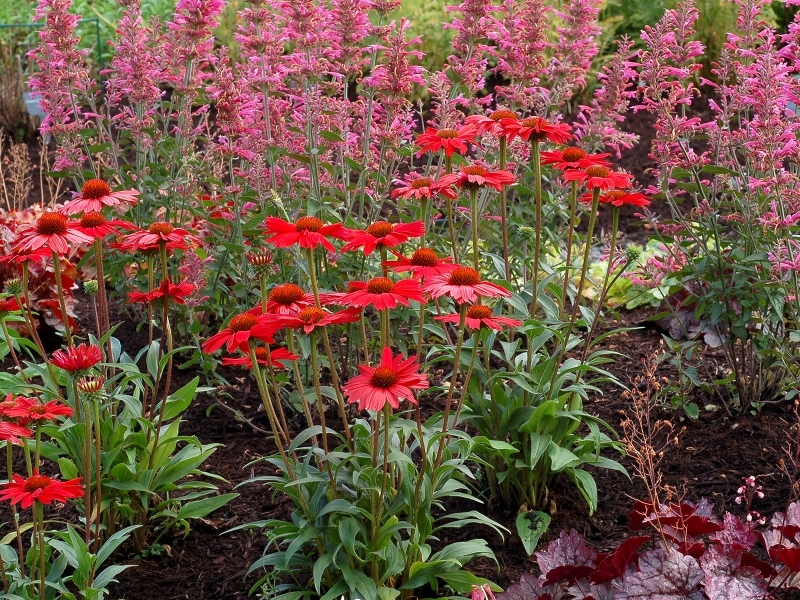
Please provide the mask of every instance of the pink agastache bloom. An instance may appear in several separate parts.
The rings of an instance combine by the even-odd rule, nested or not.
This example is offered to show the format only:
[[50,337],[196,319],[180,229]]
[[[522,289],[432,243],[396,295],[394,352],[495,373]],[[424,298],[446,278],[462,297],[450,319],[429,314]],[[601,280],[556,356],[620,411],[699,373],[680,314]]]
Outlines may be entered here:
[[163,94],[158,84],[162,77],[161,59],[151,43],[153,37],[157,38],[156,32],[149,31],[144,25],[138,0],[129,0],[117,27],[116,38],[111,42],[114,52],[111,68],[103,72],[109,76],[106,83],[107,102],[118,111],[111,119],[120,127],[130,132],[133,139],[141,144],[143,148],[151,148],[153,142],[149,130],[155,123],[156,106]]
[[496,8],[500,15],[492,18],[489,38],[495,42],[496,47],[492,52],[497,60],[496,72],[501,77],[511,81],[510,85],[497,87],[495,92],[498,100],[510,106],[519,106],[523,112],[527,112],[541,105],[548,92],[540,86],[540,75],[546,64],[544,52],[548,46],[547,36],[550,8],[548,3],[543,0],[505,0]]
[[307,2],[273,0],[273,6],[279,14],[284,14],[286,24],[284,32],[287,38],[293,45],[293,51],[285,57],[285,63],[302,78],[319,80],[332,69],[331,61],[333,54],[328,44],[331,21],[331,13],[322,6],[312,2]]
[[371,51],[384,50],[383,59],[369,76],[363,79],[364,84],[373,88],[384,96],[393,97],[403,97],[409,95],[413,90],[414,84],[425,85],[422,67],[411,64],[411,59],[421,60],[425,54],[418,50],[410,50],[409,48],[422,43],[421,37],[417,37],[407,40],[406,31],[410,26],[410,22],[403,18],[397,26],[395,22],[391,23],[393,33],[387,36],[385,40],[386,45],[372,46]]
[[254,160],[256,156],[251,141],[261,134],[256,124],[256,115],[261,103],[258,95],[240,78],[241,73],[234,73],[234,66],[228,58],[227,51],[223,49],[220,53],[213,83],[205,89],[213,100],[217,111],[216,122],[218,134],[213,146],[224,156],[241,158],[248,161]]
[[776,250],[768,254],[768,258],[773,266],[773,272],[779,277],[786,275],[788,273],[800,273],[800,246],[795,240],[787,240],[784,245],[779,246]]
[[40,0],[36,9],[34,21],[45,21],[39,32],[39,46],[28,54],[36,62],[38,70],[28,81],[30,89],[39,99],[41,108],[45,115],[40,128],[42,133],[52,135],[59,141],[53,170],[75,171],[81,169],[86,160],[81,132],[87,125],[86,118],[80,107],[83,102],[91,93],[94,81],[90,79],[84,59],[88,51],[78,49],[79,37],[74,33],[81,16],[69,12],[72,0]]
[[694,25],[700,14],[691,0],[678,5],[677,9],[667,10],[661,20],[652,27],[646,26],[640,35],[647,48],[640,55],[640,90],[642,94],[642,103],[633,110],[646,110],[658,115],[654,127],[656,135],[652,143],[650,157],[659,165],[668,170],[678,167],[699,168],[709,160],[705,155],[698,156],[683,140],[696,134],[701,128],[701,119],[679,116],[677,109],[680,105],[690,106],[696,93],[692,80],[695,72],[703,67],[693,59],[703,54],[703,45],[691,39],[695,33]]
[[454,17],[450,23],[444,23],[444,29],[454,29],[456,33],[452,41],[452,47],[455,54],[448,57],[448,64],[468,90],[468,96],[475,96],[485,85],[484,75],[487,68],[487,55],[490,48],[486,43],[491,22],[490,16],[494,8],[491,0],[464,0],[461,4],[454,6],[445,6],[445,13],[458,12],[462,18]]
[[365,57],[362,42],[369,34],[370,21],[369,14],[371,3],[367,0],[331,0],[331,25],[329,31],[329,38],[331,59],[336,61],[339,66],[340,73],[347,79],[353,78],[361,75],[362,67],[369,62]]
[[578,140],[592,151],[596,151],[606,148],[613,150],[619,159],[622,150],[632,148],[638,140],[638,135],[621,131],[619,127],[624,120],[631,100],[637,93],[631,89],[638,75],[634,69],[635,63],[631,61],[632,55],[633,41],[625,36],[618,42],[618,46],[608,65],[604,66],[598,77],[601,85],[594,93],[591,106],[581,106],[574,127],[575,134]]
[[554,54],[545,72],[545,77],[550,83],[550,105],[556,107],[560,107],[573,96],[574,92],[586,86],[586,76],[591,67],[592,61],[599,51],[597,39],[602,30],[597,23],[600,6],[599,0],[570,0],[561,11],[553,11],[565,25],[556,29],[556,41],[554,47]]

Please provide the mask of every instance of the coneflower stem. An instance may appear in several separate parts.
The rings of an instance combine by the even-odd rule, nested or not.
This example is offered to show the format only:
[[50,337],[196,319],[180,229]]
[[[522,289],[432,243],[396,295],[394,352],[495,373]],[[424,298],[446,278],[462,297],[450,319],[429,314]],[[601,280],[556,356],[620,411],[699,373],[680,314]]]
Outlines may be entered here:
[[[505,269],[505,275],[506,281],[511,282],[511,274],[509,258],[508,233],[507,228],[507,204],[506,187],[501,185],[500,194],[500,208],[503,254]],[[499,136],[499,170],[505,170],[506,159],[507,139],[505,135]]]
[[470,186],[470,199],[471,221],[473,252],[473,267],[475,271],[479,271],[478,221],[478,187]]
[[69,317],[67,313],[60,267],[60,259],[57,253],[53,250],[52,255],[54,270],[54,277],[56,281],[59,303],[60,308],[62,315],[62,319],[64,326],[65,335],[68,347],[73,347],[73,342],[69,322]]
[[447,433],[449,417],[451,410],[451,406],[457,383],[457,379],[460,372],[461,352],[463,343],[467,309],[467,305],[463,303],[459,305],[459,322],[452,373],[450,381],[450,386],[445,403],[445,408],[442,427],[442,437],[439,444],[433,470],[436,471],[441,464],[445,443],[445,434]]
[[572,252],[572,247],[574,239],[575,225],[575,221],[577,213],[577,194],[578,184],[574,180],[571,185],[571,199],[568,232],[566,240],[566,254],[563,285],[561,303],[561,309],[562,321],[566,313],[566,305],[568,298],[568,294],[571,268]]

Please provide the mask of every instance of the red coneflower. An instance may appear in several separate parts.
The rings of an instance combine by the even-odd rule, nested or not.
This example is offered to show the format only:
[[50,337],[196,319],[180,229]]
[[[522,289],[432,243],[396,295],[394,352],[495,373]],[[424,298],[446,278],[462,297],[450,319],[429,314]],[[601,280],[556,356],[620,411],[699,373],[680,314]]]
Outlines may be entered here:
[[412,279],[405,279],[395,282],[385,277],[376,277],[367,282],[350,282],[348,286],[349,290],[340,301],[343,305],[360,308],[372,305],[378,310],[394,309],[398,304],[409,306],[409,301],[425,302],[425,298],[420,287],[419,281]]
[[432,299],[444,296],[449,296],[459,303],[476,303],[479,297],[511,297],[510,293],[504,288],[494,283],[480,280],[480,275],[474,268],[461,266],[448,274],[433,277],[424,284],[424,291],[428,293]]
[[364,254],[368,256],[379,246],[388,247],[393,247],[405,242],[412,238],[418,238],[424,234],[425,228],[422,221],[416,221],[409,223],[403,223],[393,224],[386,221],[378,221],[368,226],[365,231],[354,231],[351,235],[350,240],[342,248],[342,252],[344,252],[363,247]]
[[[259,306],[248,311],[234,316],[228,323],[227,327],[207,340],[202,347],[203,353],[213,353],[227,343],[227,351],[232,352],[237,349],[249,355],[249,341],[251,337],[262,341],[268,344],[273,342],[272,336],[277,329],[274,319],[274,315],[261,315],[261,307]],[[257,332],[252,331],[259,326]]]
[[136,230],[135,226],[127,221],[117,220],[108,221],[101,212],[90,211],[83,214],[75,228],[82,233],[93,239],[102,239],[109,235],[115,235],[119,234],[118,227],[124,228],[130,230]]
[[415,279],[426,279],[433,276],[449,273],[458,268],[458,265],[452,264],[452,257],[448,256],[443,258],[439,257],[433,249],[425,247],[417,249],[410,259],[397,254],[397,260],[393,261],[387,261],[381,264],[394,272],[403,272],[410,271]]
[[391,198],[401,197],[407,200],[414,199],[420,200],[433,198],[440,196],[450,199],[456,199],[458,196],[456,192],[452,187],[456,178],[451,175],[447,175],[438,180],[427,177],[415,176],[417,177],[406,176],[405,181],[399,182],[399,186],[391,192]]
[[301,248],[314,249],[321,245],[330,252],[335,252],[334,246],[325,238],[329,237],[344,240],[348,238],[348,230],[339,223],[325,225],[319,218],[312,216],[306,216],[300,218],[293,224],[276,217],[268,217],[265,222],[266,232],[272,235],[266,239],[266,242],[276,247],[289,247],[297,243]]
[[20,230],[15,241],[16,248],[25,251],[35,250],[45,247],[59,255],[67,254],[70,249],[70,244],[78,244],[91,243],[92,239],[76,229],[77,223],[69,221],[66,216],[56,212],[48,212],[41,215],[34,224]]
[[[268,354],[266,347],[258,347],[254,350],[258,364],[266,367],[281,368],[287,368],[286,363],[298,360],[300,356],[290,352],[285,348],[282,347],[271,349]],[[222,359],[222,366],[242,366],[248,369],[252,369],[252,362],[250,356],[243,356],[241,357],[226,357]]]
[[360,374],[352,378],[343,386],[343,390],[350,403],[358,403],[359,410],[381,411],[387,402],[394,408],[398,408],[400,399],[405,399],[415,404],[417,403],[412,390],[424,390],[430,386],[426,376],[418,372],[419,366],[416,362],[416,355],[404,360],[402,355],[393,356],[390,347],[384,347],[379,366],[373,367],[366,365],[359,365]]
[[29,438],[33,436],[33,432],[29,429],[21,425],[4,421],[0,421],[0,441],[4,441],[12,444],[21,445],[23,444],[22,438]]
[[173,284],[165,278],[158,287],[149,292],[130,292],[128,295],[128,303],[151,303],[167,297],[173,302],[183,305],[185,304],[185,299],[193,294],[195,290],[195,285],[185,280],[179,284]]
[[436,153],[443,149],[446,156],[450,157],[456,152],[463,154],[467,152],[468,148],[467,144],[474,144],[475,127],[469,125],[465,125],[457,129],[448,128],[436,129],[432,127],[426,127],[426,131],[417,137],[417,145],[421,147],[417,154],[418,157],[428,152]]
[[548,141],[559,144],[564,144],[568,142],[571,136],[571,128],[568,124],[559,123],[553,124],[542,118],[534,116],[521,119],[502,119],[501,124],[503,132],[507,135],[509,143],[515,139],[520,138],[526,141]]
[[455,174],[457,178],[455,182],[458,187],[469,189],[475,189],[485,186],[491,187],[498,191],[504,186],[514,184],[516,179],[513,174],[505,170],[497,171],[490,171],[486,167],[476,164],[461,167],[460,173]]
[[193,245],[199,245],[201,241],[184,229],[175,227],[169,223],[160,221],[150,225],[148,229],[141,229],[133,233],[126,235],[118,246],[122,251],[148,251],[159,250],[161,243],[165,244],[167,250],[188,250],[187,242]]
[[303,309],[294,315],[288,314],[278,316],[277,321],[280,326],[303,330],[305,334],[309,334],[318,329],[332,324],[349,323],[359,320],[361,313],[361,309],[357,308],[352,308],[333,313],[315,306],[310,306]]
[[8,297],[0,298],[0,319],[4,318],[7,315],[12,312],[16,312],[21,310],[20,306],[16,299],[12,296]]
[[600,165],[594,165],[582,170],[568,170],[563,173],[564,179],[568,181],[575,181],[585,185],[586,189],[591,190],[597,189],[604,190],[608,190],[616,188],[626,188],[630,187],[633,178],[630,174],[612,171],[607,167]]
[[269,293],[267,305],[267,312],[273,314],[293,314],[315,303],[313,294],[306,293],[297,285],[290,283],[276,285]]
[[[643,194],[639,193],[628,192],[621,190],[611,190],[599,195],[599,204],[610,204],[616,207],[620,207],[626,205],[630,205],[640,207],[648,207],[651,203],[649,198]],[[591,193],[587,193],[580,196],[580,201],[591,204],[593,199]]]
[[20,502],[23,509],[27,509],[35,502],[48,505],[55,501],[64,502],[69,499],[84,497],[84,492],[80,477],[63,482],[38,473],[36,470],[33,475],[26,479],[14,473],[12,481],[3,485],[0,491],[0,500],[10,500],[12,505]]
[[[502,326],[517,327],[521,326],[521,321],[507,317],[493,315],[492,309],[485,305],[477,304],[467,308],[465,324],[469,329],[479,329],[485,327],[500,331]],[[435,320],[456,324],[460,323],[460,314],[436,315]]]
[[593,165],[610,166],[609,162],[604,159],[610,155],[610,153],[588,154],[580,148],[574,147],[570,147],[563,150],[541,152],[541,165],[551,165],[560,170],[577,169],[584,169]]
[[5,413],[11,418],[17,418],[21,419],[25,422],[32,421],[55,420],[60,416],[70,417],[73,413],[72,408],[57,401],[51,401],[43,403],[31,398],[17,398],[16,404],[13,408],[9,408]]
[[505,119],[517,120],[517,116],[514,111],[507,109],[499,109],[492,112],[488,115],[473,115],[466,118],[464,122],[475,127],[476,131],[476,135],[482,135],[489,133],[496,136],[505,135],[501,121]]
[[58,350],[54,352],[50,360],[51,364],[76,376],[83,374],[99,363],[103,360],[103,355],[102,351],[98,346],[85,343],[81,343],[80,345],[71,347],[64,350]]
[[115,207],[122,203],[127,203],[132,205],[136,203],[139,192],[135,190],[127,190],[112,192],[111,188],[104,180],[92,179],[85,183],[79,195],[68,202],[61,208],[59,212],[70,215],[82,212],[99,212],[107,206]]
[[52,252],[46,247],[42,247],[30,250],[26,250],[18,246],[12,249],[10,254],[0,257],[0,262],[13,262],[19,265],[25,262],[30,261],[44,262],[48,259],[52,258]]

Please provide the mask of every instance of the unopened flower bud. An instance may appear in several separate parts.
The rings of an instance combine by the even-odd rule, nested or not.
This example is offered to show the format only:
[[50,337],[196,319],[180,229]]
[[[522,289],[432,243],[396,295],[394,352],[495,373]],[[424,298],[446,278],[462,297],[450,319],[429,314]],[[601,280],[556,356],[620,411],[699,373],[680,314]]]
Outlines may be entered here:
[[97,280],[89,280],[84,282],[84,292],[89,295],[96,295],[99,289],[99,285]]
[[643,251],[642,247],[634,244],[630,244],[625,249],[625,253],[626,261],[630,263],[637,262],[641,258]]
[[15,297],[19,297],[23,292],[23,286],[22,281],[18,278],[14,278],[6,280],[4,287],[4,291],[9,294]]
[[100,376],[94,377],[84,377],[79,380],[77,384],[78,390],[82,393],[86,395],[89,400],[96,401],[101,400],[105,382],[104,378]]

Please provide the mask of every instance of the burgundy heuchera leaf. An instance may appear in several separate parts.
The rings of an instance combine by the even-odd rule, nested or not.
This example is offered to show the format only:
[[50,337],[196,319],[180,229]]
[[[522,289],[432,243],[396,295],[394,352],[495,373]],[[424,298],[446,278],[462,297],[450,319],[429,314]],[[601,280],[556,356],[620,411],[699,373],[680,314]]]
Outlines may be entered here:
[[617,600],[703,600],[703,594],[697,587],[704,577],[704,573],[694,558],[675,551],[668,553],[660,547],[640,555],[638,569],[626,575],[618,587],[619,591],[616,595]]
[[714,545],[710,547],[701,560],[701,564],[705,575],[705,592],[710,600],[761,600],[767,596],[767,587],[761,574],[757,569],[741,565],[742,551],[731,546],[722,547]]
[[595,550],[586,544],[581,535],[573,529],[569,534],[562,531],[558,539],[550,542],[547,551],[536,553],[538,565],[542,573],[542,580],[546,579],[550,571],[559,567],[580,567],[587,566],[593,568],[597,554]]

